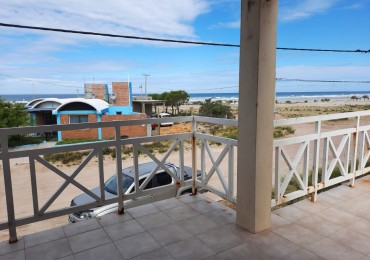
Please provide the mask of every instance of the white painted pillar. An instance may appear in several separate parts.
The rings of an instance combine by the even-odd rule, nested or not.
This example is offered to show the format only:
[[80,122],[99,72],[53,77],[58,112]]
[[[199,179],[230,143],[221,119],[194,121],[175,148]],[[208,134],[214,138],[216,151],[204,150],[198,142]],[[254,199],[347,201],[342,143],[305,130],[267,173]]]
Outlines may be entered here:
[[273,128],[275,93],[276,63],[276,35],[278,0],[241,0],[241,27],[240,68],[239,81],[239,124],[238,141],[237,182],[237,224],[253,233],[262,231],[271,227],[271,200],[272,178],[273,140]]

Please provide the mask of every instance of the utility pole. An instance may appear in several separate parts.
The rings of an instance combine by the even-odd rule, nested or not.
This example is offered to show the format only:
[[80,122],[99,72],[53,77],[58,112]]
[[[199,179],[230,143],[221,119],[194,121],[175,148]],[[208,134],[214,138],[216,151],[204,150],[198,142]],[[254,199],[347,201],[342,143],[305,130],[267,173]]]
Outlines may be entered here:
[[147,77],[151,75],[149,74],[143,73],[144,74],[142,74],[144,78],[145,76],[145,95],[147,95]]
[[140,96],[142,96],[142,84],[139,86],[140,90]]

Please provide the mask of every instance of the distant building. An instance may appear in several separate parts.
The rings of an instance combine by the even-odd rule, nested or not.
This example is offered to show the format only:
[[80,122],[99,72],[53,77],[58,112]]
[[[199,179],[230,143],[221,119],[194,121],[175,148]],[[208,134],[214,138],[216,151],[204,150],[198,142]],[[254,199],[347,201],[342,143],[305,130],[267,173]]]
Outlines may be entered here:
[[[145,114],[133,112],[132,103],[132,97],[131,84],[127,82],[112,82],[112,93],[108,93],[108,86],[105,84],[85,84],[85,98],[73,98],[61,99],[53,98],[37,99],[33,100],[26,105],[29,113],[30,113],[36,125],[65,124],[77,123],[100,122],[118,120],[133,120],[146,118]],[[114,137],[115,133],[113,128],[101,129],[97,129],[93,129],[58,131],[58,141],[65,139],[105,139]],[[121,136],[146,136],[146,126],[139,126],[121,127]]]

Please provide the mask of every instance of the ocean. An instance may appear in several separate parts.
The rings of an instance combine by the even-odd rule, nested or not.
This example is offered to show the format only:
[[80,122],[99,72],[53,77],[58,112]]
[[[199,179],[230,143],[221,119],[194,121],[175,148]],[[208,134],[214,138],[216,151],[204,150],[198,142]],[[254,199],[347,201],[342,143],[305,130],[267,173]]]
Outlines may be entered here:
[[[370,95],[370,91],[343,91],[321,92],[276,92],[276,98],[278,101],[291,100],[321,100],[322,98],[339,99],[350,99],[350,97],[354,95],[360,97],[364,95]],[[12,95],[0,95],[0,99],[1,98],[7,101],[14,102],[27,102],[37,98],[48,98],[52,97],[57,98],[74,98],[78,97],[77,94],[14,94]],[[190,102],[201,102],[207,99],[212,98],[212,100],[221,100],[238,101],[239,95],[238,93],[218,93],[189,93],[190,98]],[[139,96],[139,94],[132,94],[135,95]],[[82,97],[82,95],[79,96]]]

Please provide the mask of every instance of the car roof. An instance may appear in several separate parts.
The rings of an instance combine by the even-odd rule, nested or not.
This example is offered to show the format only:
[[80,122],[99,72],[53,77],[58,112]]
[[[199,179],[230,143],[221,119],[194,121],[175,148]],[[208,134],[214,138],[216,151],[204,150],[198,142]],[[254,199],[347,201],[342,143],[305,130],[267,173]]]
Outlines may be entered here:
[[158,115],[163,116],[172,116],[170,114],[166,113],[161,113]]
[[[147,163],[139,164],[138,167],[139,176],[144,176],[142,175],[150,174],[157,166],[158,165],[154,162],[149,162]],[[134,170],[134,166],[132,166],[122,170],[123,174],[124,174],[133,178],[134,178],[135,173]],[[165,167],[166,166],[174,172],[173,169],[174,165],[170,163],[165,163]],[[160,167],[158,171],[165,171]]]

